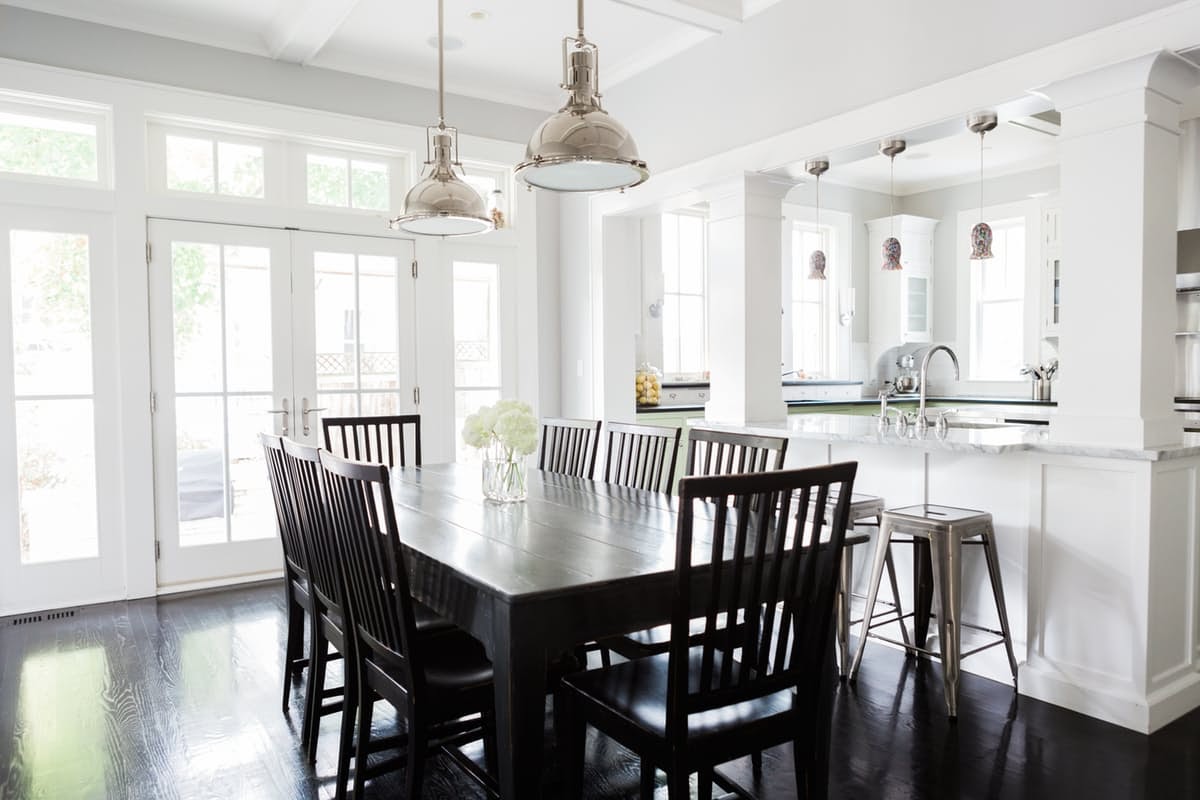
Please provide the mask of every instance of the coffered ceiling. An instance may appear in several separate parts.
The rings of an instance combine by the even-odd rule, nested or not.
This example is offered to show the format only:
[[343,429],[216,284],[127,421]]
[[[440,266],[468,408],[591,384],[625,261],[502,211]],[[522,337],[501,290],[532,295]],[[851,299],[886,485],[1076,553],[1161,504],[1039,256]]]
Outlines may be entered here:
[[[1,4],[308,65],[359,74],[425,87],[436,86],[436,0],[118,0],[6,0]],[[538,108],[553,108],[560,104],[561,38],[575,32],[575,4],[566,0],[446,0],[446,83],[448,92]],[[586,9],[586,34],[601,47],[601,90],[624,81],[655,64],[728,29],[779,0],[589,0]]]

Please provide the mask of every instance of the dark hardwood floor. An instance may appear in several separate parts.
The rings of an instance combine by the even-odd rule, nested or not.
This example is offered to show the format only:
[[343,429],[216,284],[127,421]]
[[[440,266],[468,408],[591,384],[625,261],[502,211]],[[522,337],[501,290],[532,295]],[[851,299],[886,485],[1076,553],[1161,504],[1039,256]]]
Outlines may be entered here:
[[[163,800],[174,798],[331,798],[338,716],[325,718],[316,769],[305,766],[297,748],[300,688],[293,691],[292,717],[280,714],[278,693],[283,631],[282,585],[270,584],[209,593],[84,608],[69,618],[22,624],[0,619],[0,795],[4,798],[141,798]],[[1200,711],[1148,738],[1025,698],[1015,700],[1011,688],[969,675],[963,676],[960,722],[951,725],[944,716],[938,666],[905,661],[899,654],[878,646],[869,650],[857,688],[840,686],[835,703],[831,792],[835,798],[1122,798],[1200,798]],[[637,765],[630,753],[595,735],[589,742],[588,798],[637,798]],[[724,770],[761,798],[793,798],[790,754],[783,750],[766,754],[762,785],[756,787],[747,764],[731,764]],[[442,758],[432,763],[424,797],[471,800],[484,795]],[[397,776],[370,785],[369,797],[403,797],[402,783]],[[548,734],[547,796],[556,796],[553,744]],[[394,723],[379,713],[381,730]]]

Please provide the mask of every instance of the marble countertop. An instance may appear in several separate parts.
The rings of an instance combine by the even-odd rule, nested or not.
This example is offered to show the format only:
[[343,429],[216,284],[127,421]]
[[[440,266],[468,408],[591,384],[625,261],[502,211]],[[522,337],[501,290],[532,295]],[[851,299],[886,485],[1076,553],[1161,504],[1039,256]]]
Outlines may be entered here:
[[[1007,397],[953,396],[938,395],[926,397],[928,403],[960,403],[966,405],[992,405],[1021,406],[1032,408],[1052,409],[1058,405],[1055,401],[1036,401],[1024,398]],[[879,405],[879,400],[870,398],[854,399],[810,399],[785,401],[787,406],[793,407],[848,406]],[[638,406],[637,413],[704,411],[704,404],[664,404],[657,406]],[[889,398],[889,406],[896,405],[907,409],[919,403],[919,394],[899,394]]]
[[813,413],[789,416],[786,421],[740,426],[714,424],[696,420],[694,427],[776,436],[783,435],[797,439],[907,447],[927,450],[984,454],[1003,454],[1029,452],[1132,460],[1159,461],[1200,455],[1200,435],[1188,434],[1183,444],[1157,448],[1137,449],[1050,440],[1048,428],[1044,425],[1004,424],[993,427],[951,428],[941,436],[931,426],[922,437],[911,427],[902,436],[893,425],[881,432],[875,416]]

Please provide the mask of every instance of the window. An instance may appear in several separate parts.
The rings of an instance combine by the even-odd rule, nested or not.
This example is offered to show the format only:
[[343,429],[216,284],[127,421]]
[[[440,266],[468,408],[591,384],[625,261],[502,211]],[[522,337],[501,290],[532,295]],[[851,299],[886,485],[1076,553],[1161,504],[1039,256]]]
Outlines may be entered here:
[[70,181],[99,182],[101,177],[101,132],[105,129],[102,116],[12,104],[0,104],[0,172]]
[[265,158],[263,145],[248,142],[219,140],[215,138],[190,134],[166,134],[165,142],[166,189],[173,191],[210,194],[236,198],[265,199]]
[[391,170],[387,162],[360,159],[337,155],[308,153],[306,157],[306,196],[308,204],[365,210],[386,211],[390,205]]
[[508,191],[511,175],[510,170],[468,163],[464,165],[463,174],[465,182],[477,191],[484,201],[487,209],[497,223],[497,228],[512,227],[513,223],[511,211],[507,206],[504,198]]
[[1024,299],[1026,247],[1024,218],[1016,218],[993,223],[993,258],[985,261],[970,261],[970,376],[972,380],[1019,380],[1024,350]]
[[662,265],[664,284],[662,317],[663,335],[663,371],[668,378],[699,377],[707,370],[706,276],[707,272],[707,241],[706,220],[697,214],[671,214],[662,216]]
[[835,268],[831,228],[808,223],[795,222],[792,229],[791,288],[791,305],[792,369],[809,377],[827,377],[831,376],[830,319],[830,306],[829,299],[831,280],[812,280],[808,278],[810,256],[817,249],[824,251],[830,259],[828,268]]
[[499,264],[493,263],[454,261],[453,268],[455,423],[458,461],[478,459],[478,451],[465,445],[460,434],[467,416],[499,400],[501,395],[500,328],[499,309]]

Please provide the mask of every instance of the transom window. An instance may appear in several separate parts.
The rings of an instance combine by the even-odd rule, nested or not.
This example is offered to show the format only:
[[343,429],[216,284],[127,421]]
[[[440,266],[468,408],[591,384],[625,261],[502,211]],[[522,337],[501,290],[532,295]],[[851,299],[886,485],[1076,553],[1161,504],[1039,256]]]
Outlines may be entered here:
[[668,213],[662,216],[662,265],[664,285],[662,316],[663,338],[663,371],[668,378],[699,377],[708,369],[706,301],[707,253],[706,218],[693,214]]
[[310,152],[306,156],[306,199],[309,204],[344,208],[379,211],[387,211],[390,205],[391,169],[387,161],[363,159],[346,156]]
[[991,223],[993,231],[993,259],[970,262],[970,376],[972,380],[1019,380],[1024,350],[1024,306],[1026,239],[1025,221],[1022,217]]
[[165,135],[165,188],[171,191],[210,194],[236,198],[262,199],[266,197],[265,149],[262,144],[238,140],[229,140],[191,132],[185,133],[169,133]]
[[100,183],[103,174],[104,148],[106,121],[102,114],[81,112],[29,104],[0,103],[0,172],[63,181]]

